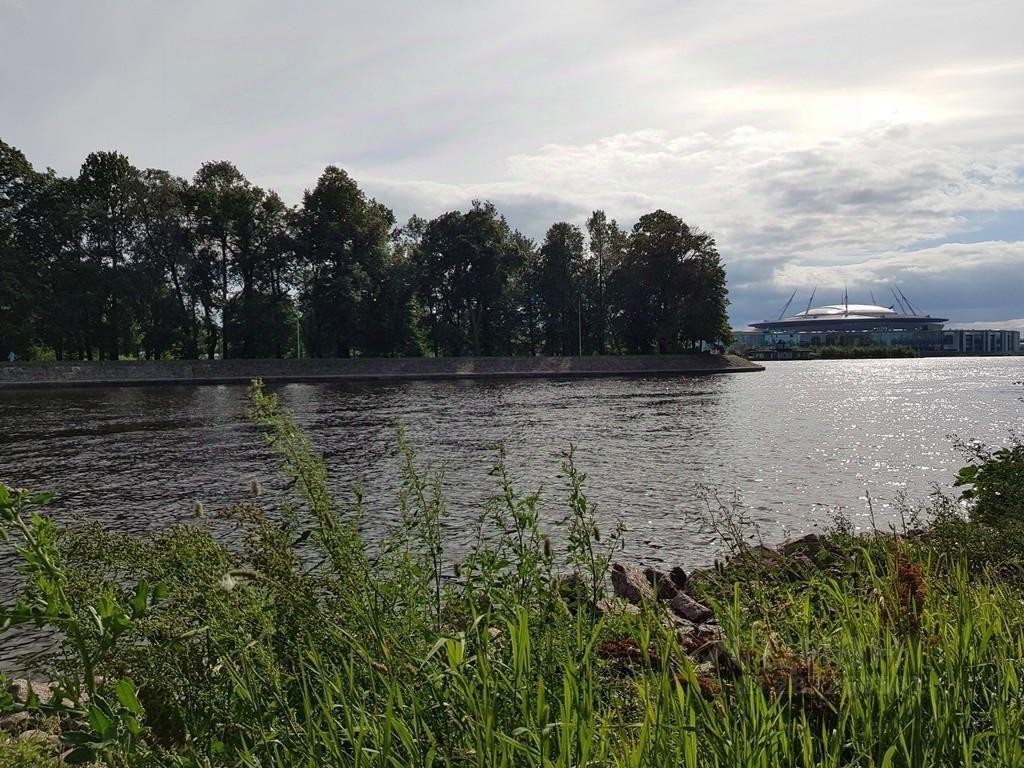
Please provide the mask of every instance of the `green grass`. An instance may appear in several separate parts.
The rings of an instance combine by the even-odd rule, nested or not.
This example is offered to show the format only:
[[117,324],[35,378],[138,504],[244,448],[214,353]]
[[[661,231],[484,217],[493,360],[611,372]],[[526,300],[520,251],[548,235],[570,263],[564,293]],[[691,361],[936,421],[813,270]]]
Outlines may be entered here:
[[[876,766],[1024,766],[1024,596],[1010,561],[991,548],[981,563],[962,548],[965,525],[975,537],[999,535],[944,514],[926,536],[857,538],[840,529],[830,538],[830,555],[813,567],[787,560],[767,562],[745,555],[691,578],[696,595],[715,607],[722,638],[682,642],[659,606],[601,612],[592,607],[605,593],[609,564],[621,547],[621,530],[600,531],[573,455],[565,457],[565,545],[557,546],[540,527],[540,496],[517,492],[499,455],[494,499],[479,516],[475,548],[457,567],[446,565],[443,475],[421,469],[401,436],[399,456],[405,479],[399,503],[400,522],[378,548],[359,537],[363,501],[340,504],[327,493],[326,467],[285,412],[256,387],[253,414],[292,484],[294,497],[282,507],[264,511],[257,496],[222,515],[240,526],[242,546],[223,547],[202,520],[139,539],[90,526],[60,531],[37,514],[48,499],[5,489],[0,498],[4,535],[20,549],[27,586],[19,605],[4,609],[8,623],[31,621],[57,628],[66,639],[44,666],[73,700],[66,739],[78,758],[132,766],[668,766]],[[10,763],[24,746],[0,745],[0,767]]]
[[36,742],[23,742],[12,739],[6,742],[0,736],[0,768],[57,768],[60,764],[58,757],[52,750]]

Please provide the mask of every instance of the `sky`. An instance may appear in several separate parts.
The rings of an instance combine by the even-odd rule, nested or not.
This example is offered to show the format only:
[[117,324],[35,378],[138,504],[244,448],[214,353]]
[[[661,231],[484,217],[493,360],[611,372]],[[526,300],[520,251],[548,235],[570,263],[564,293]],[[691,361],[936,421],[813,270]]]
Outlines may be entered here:
[[493,200],[514,226],[538,240],[555,220],[581,222],[598,207],[627,227],[644,213],[661,207],[714,234],[727,266],[734,326],[777,316],[794,290],[793,308],[803,309],[816,287],[815,304],[839,302],[846,285],[852,302],[889,304],[896,285],[921,309],[961,327],[1024,327],[1024,1],[691,0],[517,0],[513,2],[278,0],[0,0],[0,138],[20,148],[37,167],[72,175],[92,150],[117,149],[141,167],[160,167],[190,177],[204,160],[230,159],[254,182],[295,203],[329,163],[343,167],[402,220],[415,213],[429,218],[481,198]]

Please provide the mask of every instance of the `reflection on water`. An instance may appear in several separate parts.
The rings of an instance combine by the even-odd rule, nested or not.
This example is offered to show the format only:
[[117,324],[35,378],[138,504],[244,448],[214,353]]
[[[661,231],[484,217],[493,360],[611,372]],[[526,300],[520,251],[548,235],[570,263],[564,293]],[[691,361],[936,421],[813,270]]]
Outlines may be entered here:
[[[455,550],[465,545],[469,523],[495,488],[488,474],[498,442],[505,444],[513,472],[524,491],[543,484],[551,527],[562,517],[559,468],[564,450],[573,443],[601,517],[624,520],[629,531],[627,553],[638,558],[693,564],[706,559],[709,550],[691,515],[701,507],[698,484],[739,492],[769,540],[827,521],[830,508],[841,507],[862,524],[866,520],[865,491],[869,491],[883,522],[899,492],[921,499],[937,484],[948,484],[960,462],[949,435],[1001,441],[1024,420],[1014,381],[1024,378],[1024,358],[775,362],[764,373],[687,378],[473,381],[289,385],[278,388],[282,399],[327,458],[339,494],[361,477],[367,494],[367,533],[374,536],[395,516],[394,424],[403,422],[424,461],[446,464]],[[191,519],[193,500],[201,499],[211,509],[243,498],[252,478],[260,478],[272,494],[280,491],[273,464],[256,429],[245,422],[245,388],[233,386],[205,386],[0,392],[0,481],[57,492],[57,508],[135,532]],[[0,573],[0,596],[10,596],[12,576]]]

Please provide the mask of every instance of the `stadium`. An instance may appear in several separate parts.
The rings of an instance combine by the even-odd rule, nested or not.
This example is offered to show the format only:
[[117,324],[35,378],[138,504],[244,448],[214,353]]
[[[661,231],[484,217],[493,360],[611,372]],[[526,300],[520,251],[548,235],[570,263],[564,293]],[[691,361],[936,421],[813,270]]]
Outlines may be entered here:
[[776,319],[750,323],[751,330],[734,331],[735,345],[751,349],[807,348],[845,346],[873,346],[909,348],[922,355],[995,354],[1016,354],[1020,352],[1020,332],[1012,330],[945,329],[948,318],[937,317],[918,311],[902,291],[893,290],[894,304],[888,307],[875,304],[851,304],[845,291],[842,303],[812,307],[814,291],[805,310],[791,315],[785,315],[796,295],[795,291]]

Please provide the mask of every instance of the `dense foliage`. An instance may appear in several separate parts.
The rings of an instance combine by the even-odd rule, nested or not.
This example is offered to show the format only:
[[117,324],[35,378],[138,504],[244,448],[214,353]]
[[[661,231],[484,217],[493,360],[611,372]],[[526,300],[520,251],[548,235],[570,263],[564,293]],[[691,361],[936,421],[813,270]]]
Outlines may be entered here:
[[492,204],[479,202],[428,221],[415,217],[400,227],[388,207],[367,197],[345,170],[329,166],[297,206],[286,205],[276,193],[254,186],[229,162],[206,162],[190,181],[159,170],[140,170],[117,152],[90,153],[75,179],[35,170],[20,151],[0,141],[0,350],[27,359],[181,358],[388,355],[490,355],[676,351],[728,340],[726,276],[713,239],[662,210],[645,215],[629,234],[597,210],[583,228],[567,222],[554,223],[540,245],[512,229]]
[[842,519],[830,534],[772,550],[750,543],[742,511],[729,504],[709,504],[708,525],[722,534],[727,558],[711,569],[689,573],[686,590],[715,609],[718,622],[697,645],[651,600],[632,606],[604,598],[609,564],[620,546],[620,530],[601,532],[571,453],[563,470],[568,495],[561,542],[551,541],[541,528],[541,496],[517,492],[499,455],[496,496],[480,516],[475,548],[452,570],[447,565],[443,476],[418,468],[411,449],[398,437],[404,476],[397,526],[373,547],[360,538],[361,498],[342,506],[327,493],[326,466],[276,400],[256,389],[253,416],[281,461],[295,496],[278,509],[263,509],[258,485],[249,501],[218,515],[239,525],[242,546],[225,547],[203,519],[140,538],[92,526],[59,530],[40,513],[48,497],[0,487],[0,533],[18,546],[28,587],[17,603],[4,606],[0,626],[31,621],[60,630],[64,642],[47,666],[60,688],[51,702],[0,695],[0,709],[52,717],[52,735],[38,731],[25,742],[0,738],[0,765],[56,766],[56,755],[114,766],[643,766],[936,768],[940,766],[1018,766],[1024,764],[1024,595],[1018,559],[1007,549],[963,547],[968,536],[1008,538],[1020,509],[1001,500],[1022,487],[1018,449],[981,453],[961,476],[970,516],[950,528],[955,499],[945,499],[932,526],[917,531],[919,514],[909,509],[906,532],[857,534]]

